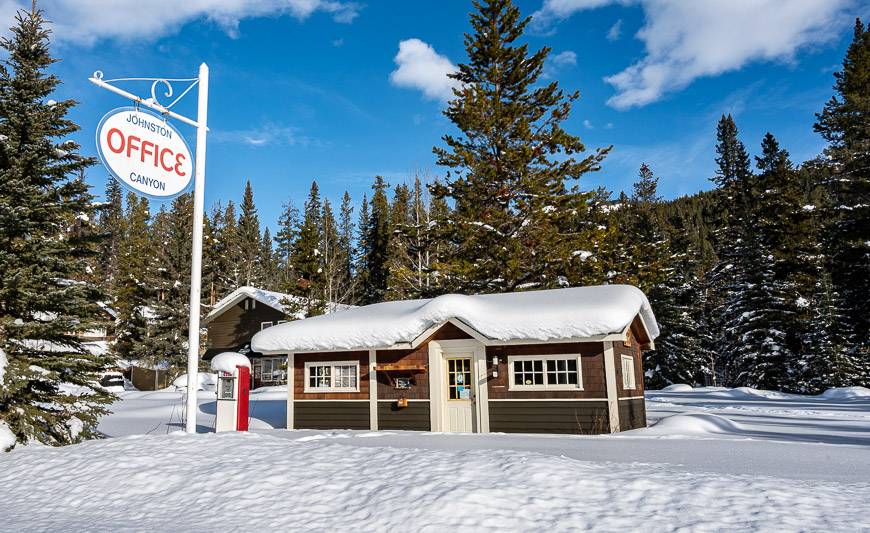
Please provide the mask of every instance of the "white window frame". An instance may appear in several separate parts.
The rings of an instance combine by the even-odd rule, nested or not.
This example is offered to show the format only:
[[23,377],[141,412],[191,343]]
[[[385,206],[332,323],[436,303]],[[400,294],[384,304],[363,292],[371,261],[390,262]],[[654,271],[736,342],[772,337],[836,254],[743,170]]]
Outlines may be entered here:
[[262,332],[265,328],[266,329],[275,325],[274,322],[270,321],[262,321],[260,326]]
[[[281,364],[285,362],[285,358],[277,357],[266,357],[262,358],[259,358],[259,378],[262,383],[274,383],[286,380],[286,371],[280,368]],[[268,374],[265,371],[266,361],[268,361],[273,370],[268,373],[269,378],[267,380],[264,376]],[[278,376],[275,380],[275,370],[276,366],[278,371]]]
[[[360,364],[359,360],[350,360],[348,361],[306,361],[304,367],[305,371],[304,376],[304,392],[307,393],[356,392],[360,392]],[[335,367],[340,367],[342,366],[351,366],[355,367],[356,375],[356,387],[337,387],[334,385],[336,376]],[[310,387],[310,369],[313,367],[321,367],[326,366],[331,367],[330,372],[330,387]]]
[[[621,355],[621,367],[623,387],[624,390],[636,390],[635,365],[634,357],[629,355]],[[626,370],[626,363],[628,363],[630,367],[628,373]]]
[[[536,355],[508,356],[508,390],[519,391],[583,391],[583,378],[581,354],[547,354],[545,355]],[[548,384],[547,379],[546,360],[576,360],[578,377],[576,385],[570,384]],[[544,379],[545,383],[540,385],[519,385],[515,384],[514,375],[514,361],[527,361],[529,360],[540,360],[544,361]]]

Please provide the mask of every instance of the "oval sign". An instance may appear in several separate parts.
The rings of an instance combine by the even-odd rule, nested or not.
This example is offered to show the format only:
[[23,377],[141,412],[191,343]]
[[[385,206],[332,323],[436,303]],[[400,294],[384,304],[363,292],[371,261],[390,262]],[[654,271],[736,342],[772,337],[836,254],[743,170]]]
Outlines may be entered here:
[[114,178],[134,192],[156,199],[168,199],[179,195],[187,189],[193,176],[193,158],[187,142],[175,128],[161,117],[132,107],[114,109],[103,117],[97,129],[97,147],[100,159]]

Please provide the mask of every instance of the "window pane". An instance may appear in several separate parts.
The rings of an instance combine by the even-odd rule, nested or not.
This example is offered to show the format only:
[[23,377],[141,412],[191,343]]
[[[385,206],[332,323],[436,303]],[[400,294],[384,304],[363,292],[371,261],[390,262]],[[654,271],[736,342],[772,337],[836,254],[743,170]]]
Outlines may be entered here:
[[548,372],[554,372],[556,369],[556,361],[554,360],[547,360],[547,368]]
[[567,361],[567,366],[568,370],[572,372],[576,372],[577,370],[577,361],[572,359]]
[[541,360],[535,360],[533,361],[534,365],[534,371],[537,372],[542,372],[543,370],[543,361]]
[[568,374],[568,383],[572,385],[576,385],[578,382],[577,380],[578,376],[576,372],[573,372]]

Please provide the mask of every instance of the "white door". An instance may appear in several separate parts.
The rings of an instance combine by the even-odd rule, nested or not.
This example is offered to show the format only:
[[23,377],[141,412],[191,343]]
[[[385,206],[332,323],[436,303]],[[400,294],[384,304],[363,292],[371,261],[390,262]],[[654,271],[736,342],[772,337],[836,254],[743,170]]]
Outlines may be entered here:
[[446,388],[444,396],[445,403],[446,431],[451,432],[474,432],[476,428],[476,421],[474,404],[476,391],[473,377],[473,355],[469,354],[453,355],[445,357],[445,375],[443,379]]

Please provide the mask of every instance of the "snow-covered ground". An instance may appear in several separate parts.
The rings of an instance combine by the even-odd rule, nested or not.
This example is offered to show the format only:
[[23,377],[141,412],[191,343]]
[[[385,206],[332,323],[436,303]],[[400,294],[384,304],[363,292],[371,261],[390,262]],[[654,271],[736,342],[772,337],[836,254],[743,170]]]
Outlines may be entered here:
[[[553,530],[642,531],[691,530],[870,531],[870,407],[869,390],[840,391],[825,397],[800,396],[745,389],[702,389],[647,393],[650,427],[613,436],[458,435],[402,432],[300,431],[257,429],[283,426],[285,390],[260,390],[252,394],[252,433],[189,436],[179,433],[183,395],[173,392],[126,392],[99,428],[113,438],[60,449],[28,447],[0,456],[0,531],[43,530],[336,530]],[[199,392],[201,431],[208,431],[213,424],[214,392]]]

